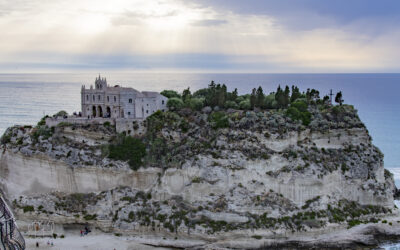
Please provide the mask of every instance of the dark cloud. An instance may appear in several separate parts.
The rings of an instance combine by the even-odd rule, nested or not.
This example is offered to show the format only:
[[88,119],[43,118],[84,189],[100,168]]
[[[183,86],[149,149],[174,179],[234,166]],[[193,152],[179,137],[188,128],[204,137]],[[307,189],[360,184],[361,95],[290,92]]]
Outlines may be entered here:
[[192,22],[192,25],[197,26],[203,26],[207,27],[212,26],[217,26],[222,25],[228,23],[228,21],[227,20],[217,19],[203,19],[205,20],[200,20]]

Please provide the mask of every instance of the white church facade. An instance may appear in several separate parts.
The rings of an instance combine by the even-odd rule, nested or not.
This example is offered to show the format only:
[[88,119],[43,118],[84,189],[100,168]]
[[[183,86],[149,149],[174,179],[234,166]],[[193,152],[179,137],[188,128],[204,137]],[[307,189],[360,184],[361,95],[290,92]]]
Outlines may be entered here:
[[82,117],[91,118],[112,118],[117,119],[119,118],[144,119],[158,110],[164,111],[168,109],[166,105],[168,98],[156,92],[151,92],[145,91],[141,92],[135,89],[131,88],[122,87],[118,85],[112,86],[108,85],[106,78],[102,78],[99,76],[95,81],[95,86],[91,85],[90,88],[86,88],[83,84],[81,91],[81,99]]

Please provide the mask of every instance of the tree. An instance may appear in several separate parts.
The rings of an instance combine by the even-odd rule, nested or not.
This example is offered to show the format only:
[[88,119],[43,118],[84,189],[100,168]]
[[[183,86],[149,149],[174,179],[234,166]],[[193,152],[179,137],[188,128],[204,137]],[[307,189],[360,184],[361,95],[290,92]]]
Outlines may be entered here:
[[340,91],[336,94],[335,101],[335,102],[340,104],[341,106],[344,101],[342,97],[342,92]]
[[179,93],[173,90],[163,90],[160,94],[168,98],[172,98],[174,97],[178,98],[182,97],[178,94]]
[[293,86],[292,84],[292,92],[290,100],[291,104],[292,103],[297,99],[301,97],[301,94],[298,87],[297,86]]
[[225,84],[224,83],[221,87],[218,83],[217,87],[220,86],[220,88],[217,88],[217,105],[220,107],[224,107],[226,101],[227,95],[227,88]]
[[182,100],[186,106],[187,104],[188,106],[189,101],[191,98],[191,93],[190,88],[188,88],[184,90],[182,94]]
[[180,98],[172,97],[174,98],[169,98],[167,102],[167,107],[171,110],[173,111],[181,109],[183,106],[183,102]]
[[230,100],[232,101],[236,101],[236,100],[238,96],[238,91],[236,87],[232,93],[231,92],[231,96]]
[[257,88],[256,97],[256,106],[261,108],[264,107],[264,98],[265,98],[262,87],[260,85],[258,89]]
[[256,95],[256,91],[257,92],[255,88],[253,88],[250,98],[250,108],[253,109],[255,107],[257,99]]
[[68,116],[68,113],[66,111],[62,110],[58,112],[54,115],[56,116],[65,117],[63,116]]
[[284,107],[287,108],[290,103],[290,90],[288,86],[286,85],[284,93]]
[[269,94],[269,95],[265,97],[264,102],[264,107],[269,109],[273,109],[277,108],[277,102],[275,98],[275,94],[273,93]]
[[278,87],[275,95],[275,99],[277,103],[277,107],[280,108],[284,108],[285,106],[285,95],[283,91],[280,86],[280,84]]

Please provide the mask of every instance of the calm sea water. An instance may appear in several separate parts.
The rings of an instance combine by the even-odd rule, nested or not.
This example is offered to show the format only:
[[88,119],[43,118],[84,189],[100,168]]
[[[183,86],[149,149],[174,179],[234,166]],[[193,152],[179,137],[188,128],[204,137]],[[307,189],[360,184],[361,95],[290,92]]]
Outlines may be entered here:
[[[315,88],[320,90],[322,96],[329,93],[330,88],[335,92],[342,90],[345,102],[354,105],[369,130],[374,142],[382,151],[385,155],[385,166],[400,177],[400,98],[400,74],[180,74],[158,73],[140,73],[124,74],[110,73],[105,75],[108,80],[109,84],[118,84],[135,88],[139,90],[149,90],[160,91],[164,89],[175,89],[180,91],[187,87],[193,90],[206,87],[212,79],[219,83],[225,83],[228,87],[228,91],[238,87],[239,93],[248,93],[255,87],[262,86],[265,92],[274,91],[278,85],[297,85],[303,90],[310,88]],[[0,74],[0,135],[4,132],[7,127],[16,124],[36,124],[38,120],[46,114],[53,114],[61,109],[69,112],[80,111],[80,91],[82,83],[88,86],[93,83],[97,75],[89,73],[81,74]]]

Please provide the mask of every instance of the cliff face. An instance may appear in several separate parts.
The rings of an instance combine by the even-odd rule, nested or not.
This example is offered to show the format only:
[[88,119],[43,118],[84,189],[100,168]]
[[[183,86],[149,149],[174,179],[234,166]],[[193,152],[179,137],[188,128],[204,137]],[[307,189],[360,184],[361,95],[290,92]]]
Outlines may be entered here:
[[[157,227],[158,233],[176,232],[182,235],[207,237],[218,232],[244,232],[249,235],[249,229],[257,229],[260,235],[289,231],[305,231],[353,221],[365,221],[391,212],[395,187],[391,174],[383,169],[383,154],[371,142],[371,138],[352,107],[346,106],[338,113],[330,109],[324,110],[312,109],[313,120],[307,127],[279,112],[245,112],[232,110],[211,113],[206,108],[203,112],[157,113],[146,120],[147,134],[143,139],[147,153],[143,160],[143,167],[136,171],[130,169],[128,163],[107,159],[107,145],[116,136],[112,128],[99,125],[64,125],[38,132],[38,128],[14,127],[6,130],[0,155],[1,183],[21,219],[49,218],[61,224],[90,222],[105,231],[131,233],[146,230],[150,235]],[[31,206],[34,211],[24,209]]]

